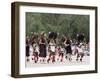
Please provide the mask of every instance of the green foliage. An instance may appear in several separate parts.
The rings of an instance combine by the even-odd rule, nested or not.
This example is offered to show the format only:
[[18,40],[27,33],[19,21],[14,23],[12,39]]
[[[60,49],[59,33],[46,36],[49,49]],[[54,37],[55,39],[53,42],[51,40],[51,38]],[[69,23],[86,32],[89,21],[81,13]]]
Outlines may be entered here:
[[31,36],[32,32],[36,32],[39,33],[43,31],[45,31],[47,33],[51,31],[53,31],[59,33],[61,34],[59,35],[62,35],[66,33],[66,35],[72,38],[76,38],[76,34],[79,32],[83,32],[85,35],[87,40],[89,40],[89,15],[82,15],[66,14],[60,14],[44,13],[35,13],[27,12],[26,15],[26,35],[27,35]]

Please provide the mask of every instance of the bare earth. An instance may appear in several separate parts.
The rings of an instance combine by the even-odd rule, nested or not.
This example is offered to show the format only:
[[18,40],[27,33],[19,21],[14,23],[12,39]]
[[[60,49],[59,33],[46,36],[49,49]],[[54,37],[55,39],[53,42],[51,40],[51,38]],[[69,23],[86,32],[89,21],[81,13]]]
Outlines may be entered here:
[[[90,56],[84,56],[82,62],[78,61],[76,61],[76,56],[74,54],[72,57],[72,61],[70,61],[64,58],[63,61],[64,62],[62,62],[58,60],[59,61],[55,60],[57,61],[53,63],[51,62],[47,63],[47,61],[43,62],[39,62],[39,61],[36,63],[34,63],[34,62],[31,58],[30,56],[30,61],[26,62],[26,67],[31,67],[29,68],[34,67],[38,67],[51,66],[51,67],[54,66],[68,66],[81,65],[89,65],[90,61]],[[56,58],[57,58],[57,57],[56,56]]]

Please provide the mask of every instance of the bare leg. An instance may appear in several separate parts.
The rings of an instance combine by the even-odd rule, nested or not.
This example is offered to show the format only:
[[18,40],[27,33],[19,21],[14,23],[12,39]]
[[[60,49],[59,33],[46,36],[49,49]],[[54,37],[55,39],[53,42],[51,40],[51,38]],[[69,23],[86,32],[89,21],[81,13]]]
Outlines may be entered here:
[[72,59],[71,57],[71,53],[69,53],[69,61],[73,60]]
[[52,63],[53,62],[55,62],[55,55],[53,55]]
[[57,61],[58,61],[60,57],[60,52],[57,59]]
[[82,60],[84,56],[84,54],[82,52],[80,61],[82,61]]
[[76,61],[78,61],[78,59],[80,56],[81,55],[77,54],[77,58]]
[[49,57],[47,61],[49,64],[49,62],[51,58],[51,54],[50,52]]
[[61,63],[63,60],[63,52],[61,55]]

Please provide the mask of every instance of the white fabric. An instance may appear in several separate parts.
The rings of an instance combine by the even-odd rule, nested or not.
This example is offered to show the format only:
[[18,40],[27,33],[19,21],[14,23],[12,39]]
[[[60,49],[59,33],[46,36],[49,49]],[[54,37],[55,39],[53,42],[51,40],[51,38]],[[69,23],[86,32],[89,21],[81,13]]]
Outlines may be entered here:
[[51,46],[51,51],[54,52],[56,51],[55,46]]

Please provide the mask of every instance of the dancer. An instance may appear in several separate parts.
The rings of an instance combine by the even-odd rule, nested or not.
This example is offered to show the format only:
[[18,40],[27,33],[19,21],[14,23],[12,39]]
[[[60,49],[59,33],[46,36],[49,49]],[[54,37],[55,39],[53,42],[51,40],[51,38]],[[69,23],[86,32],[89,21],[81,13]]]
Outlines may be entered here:
[[41,61],[44,62],[47,55],[46,50],[46,44],[45,33],[43,31],[40,36],[39,45],[39,57],[41,58],[40,61],[41,63]]
[[29,43],[29,37],[27,35],[26,40],[26,61],[29,61],[29,55],[30,57],[29,52],[30,48]]
[[58,56],[57,60],[61,59],[60,60],[62,63],[63,61],[64,51],[64,47],[63,46],[59,46],[58,49]]
[[70,62],[72,60],[71,56],[72,54],[71,43],[70,39],[66,37],[65,41],[64,42],[66,53],[66,59],[69,59]]
[[78,49],[77,47],[78,51],[77,57],[76,61],[80,60],[78,59],[80,58],[81,63],[84,56],[84,46],[82,45],[78,45]]
[[38,58],[39,51],[39,48],[37,44],[38,43],[34,43],[33,46],[33,56],[32,61],[33,59],[36,64],[38,61],[39,56]]
[[55,62],[55,58],[56,48],[56,44],[54,40],[55,39],[51,39],[49,43],[49,51],[48,49],[49,53],[49,57],[47,61],[49,63],[50,60],[52,60],[52,62]]

